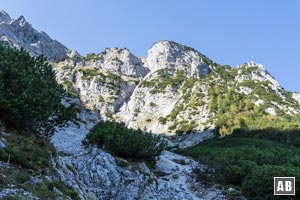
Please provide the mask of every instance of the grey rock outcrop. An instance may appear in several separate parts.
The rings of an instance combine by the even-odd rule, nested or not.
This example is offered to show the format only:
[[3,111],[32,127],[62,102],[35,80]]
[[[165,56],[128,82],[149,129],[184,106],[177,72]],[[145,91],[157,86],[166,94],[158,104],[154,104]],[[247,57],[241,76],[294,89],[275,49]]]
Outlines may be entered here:
[[[115,115],[115,118],[125,122],[129,126],[135,128],[147,129],[155,133],[159,133],[174,134],[176,127],[173,131],[168,128],[172,126],[172,122],[166,119],[174,110],[176,106],[183,107],[185,103],[182,98],[185,94],[187,88],[183,87],[186,79],[193,78],[197,80],[208,75],[210,71],[209,65],[204,61],[206,57],[195,50],[189,47],[170,41],[161,41],[156,43],[149,49],[147,58],[143,59],[145,66],[151,70],[150,73],[145,76],[139,85],[135,89],[129,100],[120,108],[120,112]],[[203,130],[205,126],[203,124],[207,119],[209,111],[203,106],[198,106],[196,112],[201,115],[194,114],[191,120],[196,120],[198,121],[194,128],[198,130]],[[191,92],[200,90],[201,86],[203,88],[203,101],[207,101],[207,93],[206,88],[195,83],[191,88]],[[176,117],[180,122],[187,116],[191,116],[189,110],[185,110]],[[160,123],[158,119],[164,119],[166,123]]]
[[[191,177],[192,169],[190,163],[183,165],[171,161],[177,158],[184,159],[167,151],[162,157],[159,162],[160,166],[159,170],[166,175],[158,178],[144,163],[130,163],[125,160],[115,158],[99,149],[93,148],[88,148],[75,156],[59,157],[55,160],[55,165],[57,170],[60,175],[62,181],[79,193],[82,199],[87,199],[91,198],[98,199],[116,199],[120,200],[141,199],[145,200],[150,199],[185,199],[189,200],[196,199],[210,199],[225,198],[221,190],[216,189],[199,185],[195,191],[190,189],[193,184],[198,184]],[[190,162],[189,159],[183,162]]]
[[85,147],[77,143],[89,130],[82,123],[80,127],[75,127],[71,125],[62,129],[57,129],[52,139],[52,141],[58,151],[66,152],[65,156],[58,156],[53,159],[53,166],[59,175],[61,181],[78,192],[81,199],[107,199],[126,200],[141,199],[145,200],[152,199],[172,199],[177,200],[185,199],[189,200],[198,199],[226,199],[222,191],[213,187],[205,187],[194,179],[193,169],[200,166],[200,164],[190,159],[168,151],[165,151],[158,160],[155,171],[161,175],[157,175],[143,163],[135,162],[131,162],[118,158],[116,158],[100,149],[91,146]]
[[[275,91],[278,96],[283,97],[282,90],[283,92],[283,88],[281,86],[273,76],[271,76],[263,65],[251,61],[237,67],[238,71],[238,76],[234,78],[238,83],[249,80],[256,82],[260,82],[267,81],[270,83],[269,85],[273,91]],[[246,69],[250,69],[248,72],[244,73],[242,71]],[[251,72],[251,69],[255,69],[253,70]]]
[[[237,72],[237,76],[235,78],[235,84],[240,84],[239,91],[236,92],[242,93],[246,95],[254,95],[256,98],[256,100],[252,102],[257,106],[260,106],[264,104],[269,100],[269,106],[264,110],[268,113],[272,115],[277,115],[278,110],[284,111],[283,112],[288,115],[296,115],[300,114],[300,110],[298,106],[295,105],[295,101],[290,101],[294,97],[297,101],[297,95],[291,93],[285,90],[284,89],[273,76],[271,76],[263,65],[251,61],[242,65],[241,65],[236,68]],[[265,92],[269,94],[275,94],[276,98],[281,99],[276,102],[275,100],[271,101],[265,97],[260,96],[260,95],[254,91],[256,87],[261,87]],[[252,83],[249,85],[249,80]],[[243,85],[247,85],[249,86],[241,86]]]
[[186,70],[186,77],[198,77],[207,75],[209,72],[209,68],[207,64],[203,60],[204,56],[194,49],[177,43],[172,41],[161,41],[151,45],[153,46],[149,49],[147,58],[145,60],[145,65],[153,72],[154,72],[160,69],[167,69]]
[[0,23],[8,23],[12,21],[12,19],[10,17],[5,11],[1,10],[0,13]]
[[39,198],[38,198],[29,192],[24,190],[25,189],[2,189],[4,190],[0,190],[0,199],[6,199],[4,198],[11,199],[26,199],[35,200],[39,200]]
[[0,41],[9,45],[13,47],[19,48],[23,48],[27,51],[33,56],[44,55],[49,61],[53,61],[55,62],[63,60],[69,57],[72,52],[63,45],[57,41],[50,38],[45,32],[41,32],[36,30],[27,22],[23,16],[21,16],[17,19],[11,19],[9,15],[4,11],[0,11]]
[[142,61],[131,53],[127,49],[113,48],[108,48],[98,54],[88,54],[85,58],[69,59],[55,64],[55,69],[57,72],[57,77],[58,81],[67,86],[69,90],[72,89],[74,93],[78,93],[82,102],[87,108],[100,111],[101,117],[105,119],[108,119],[117,112],[124,102],[128,100],[137,85],[144,76],[149,72],[148,68],[144,67]]

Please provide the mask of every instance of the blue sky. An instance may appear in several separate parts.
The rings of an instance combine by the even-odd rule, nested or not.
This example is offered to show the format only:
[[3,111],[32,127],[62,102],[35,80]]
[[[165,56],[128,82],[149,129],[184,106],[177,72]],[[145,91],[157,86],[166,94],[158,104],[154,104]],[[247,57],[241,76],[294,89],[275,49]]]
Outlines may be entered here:
[[215,0],[188,0],[184,1],[166,0],[154,0],[148,1],[134,0],[34,0],[0,0],[0,8],[6,11],[14,18],[23,15],[36,29],[44,31],[71,49],[77,49],[83,56],[88,52],[100,52],[106,47],[126,47],[138,56],[146,56],[148,48],[155,42],[161,40],[172,40],[193,47],[215,61],[221,64],[229,64],[233,66],[252,60],[264,65],[268,70],[280,83],[286,89],[292,91],[300,91],[300,1],[296,0],[283,1],[259,0],[244,1],[236,0],[219,1]]

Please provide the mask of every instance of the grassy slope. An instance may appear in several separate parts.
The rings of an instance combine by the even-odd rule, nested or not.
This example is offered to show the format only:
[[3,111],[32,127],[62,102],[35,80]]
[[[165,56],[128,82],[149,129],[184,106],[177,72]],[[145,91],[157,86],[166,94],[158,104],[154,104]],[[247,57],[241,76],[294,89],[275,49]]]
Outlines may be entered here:
[[[0,133],[0,138],[3,138],[6,142],[6,148],[0,150],[0,161],[8,164],[6,168],[5,164],[0,166],[0,192],[2,189],[17,188],[21,188],[29,192],[42,199],[54,199],[58,197],[78,199],[78,194],[74,191],[60,182],[55,170],[52,168],[51,159],[51,155],[56,157],[56,151],[52,144],[47,140],[30,135],[23,131],[11,131],[7,134]],[[57,194],[54,189],[55,188],[62,192],[62,195]],[[20,196],[18,197],[5,197],[8,199],[21,198],[25,197]],[[35,177],[38,182],[33,181],[32,177]],[[51,177],[51,181],[50,179],[45,177]]]
[[[198,177],[199,180],[214,184],[216,183],[228,186],[233,186],[241,191],[243,195],[244,195],[250,199],[276,199],[273,195],[273,176],[296,176],[296,180],[300,178],[300,148],[294,146],[289,143],[288,136],[284,135],[284,132],[278,132],[275,134],[277,138],[281,138],[280,140],[274,139],[274,134],[267,134],[269,137],[263,136],[263,132],[251,131],[237,131],[237,133],[221,138],[207,140],[193,147],[176,151],[184,155],[189,156],[215,169],[215,171],[209,170],[210,168],[203,172],[197,171]],[[300,136],[299,132],[294,132],[294,140]],[[296,184],[296,190],[300,192],[300,186]]]

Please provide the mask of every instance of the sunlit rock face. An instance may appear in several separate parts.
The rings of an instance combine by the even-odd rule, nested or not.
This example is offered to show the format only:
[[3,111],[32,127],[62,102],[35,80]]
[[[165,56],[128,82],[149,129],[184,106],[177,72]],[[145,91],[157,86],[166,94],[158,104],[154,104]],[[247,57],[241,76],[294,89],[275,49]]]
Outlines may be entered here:
[[29,52],[32,56],[43,55],[50,61],[55,61],[55,62],[63,60],[69,57],[72,52],[63,45],[57,41],[50,38],[45,32],[37,31],[27,22],[23,16],[21,16],[17,19],[11,19],[9,15],[5,11],[0,11],[0,40],[4,43],[17,48],[23,48]]
[[299,104],[300,106],[300,93],[293,93],[293,97]]
[[186,77],[198,77],[207,75],[209,72],[209,68],[207,64],[203,60],[204,56],[197,51],[189,47],[170,41],[161,41],[152,45],[152,46],[148,51],[148,55],[146,59],[146,66],[153,72],[157,70],[167,68],[167,69],[184,70],[186,71]]

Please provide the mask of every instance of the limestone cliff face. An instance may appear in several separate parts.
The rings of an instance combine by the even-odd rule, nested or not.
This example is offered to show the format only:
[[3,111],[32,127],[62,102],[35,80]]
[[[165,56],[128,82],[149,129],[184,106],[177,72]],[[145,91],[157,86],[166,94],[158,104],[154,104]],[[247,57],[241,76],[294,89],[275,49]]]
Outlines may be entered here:
[[295,93],[297,92],[293,93],[293,97],[299,104],[300,106],[300,93]]
[[235,77],[235,81],[239,83],[246,81],[262,82],[267,81],[272,90],[278,95],[282,97],[283,97],[282,90],[283,92],[283,89],[274,77],[271,76],[267,71],[263,65],[251,61],[251,62],[246,63],[237,67],[238,71],[237,74],[239,75]]
[[154,72],[160,69],[167,69],[184,70],[186,77],[195,77],[199,78],[200,76],[204,76],[209,73],[209,69],[207,65],[204,61],[205,56],[201,54],[197,51],[189,47],[170,41],[161,41],[151,45],[153,46],[149,49],[147,58],[145,60],[145,65],[152,71],[150,72]]
[[[193,83],[190,88],[184,87],[189,79],[194,80],[198,80],[209,74],[210,70],[208,64],[204,62],[205,56],[193,49],[177,43],[169,41],[163,41],[155,43],[149,50],[147,58],[144,59],[144,63],[151,71],[141,82],[135,89],[130,99],[121,107],[120,112],[115,115],[116,120],[125,121],[130,127],[146,129],[156,133],[174,134],[177,128],[174,124],[174,121],[182,122],[188,126],[191,121],[193,128],[203,131],[204,125],[201,123],[206,121],[209,112],[205,106],[197,106],[192,116],[190,109],[183,109],[188,107],[187,105],[190,100],[184,101],[184,96],[189,89],[193,93],[197,92],[201,86]],[[203,101],[207,101],[205,88],[202,92],[203,96]],[[189,116],[189,122],[182,121]],[[180,108],[183,112],[178,112]]]
[[1,41],[11,46],[18,48],[23,48],[29,52],[32,56],[43,55],[50,61],[55,61],[55,62],[63,60],[69,57],[73,53],[63,45],[57,41],[50,38],[45,32],[37,31],[27,22],[23,16],[21,16],[17,19],[11,19],[9,15],[5,11],[0,11],[0,41]]
[[144,67],[141,60],[133,55],[126,49],[112,48],[108,48],[98,54],[89,54],[85,57],[81,58],[81,57],[70,59],[55,64],[57,73],[57,77],[60,82],[66,86],[69,91],[72,90],[75,95],[78,95],[84,105],[89,109],[98,111],[104,119],[109,119],[112,115],[116,113],[123,103],[129,99],[136,86],[140,81],[150,70]]
[[[204,124],[208,118],[209,111],[205,105],[207,98],[207,92],[204,85],[194,84],[187,86],[187,80],[199,80],[208,75],[210,71],[209,65],[204,60],[207,58],[195,50],[171,41],[163,41],[155,43],[150,50],[147,58],[141,59],[135,56],[126,49],[112,48],[108,48],[97,54],[89,54],[85,57],[78,57],[69,59],[55,64],[57,73],[58,80],[65,85],[67,89],[77,96],[88,109],[94,110],[100,114],[103,119],[111,119],[113,118],[119,121],[124,121],[129,126],[136,128],[144,128],[155,133],[163,133],[174,134],[177,128],[172,121],[176,118],[178,122],[184,121],[184,126],[189,126],[190,120],[194,129],[201,130],[205,128]],[[196,110],[182,109],[181,107],[187,107],[185,100],[189,97],[183,96],[189,91],[192,93],[200,93],[196,90],[200,90],[203,97],[201,105],[197,106]],[[174,116],[174,109],[178,109],[179,106],[183,111],[178,116]],[[187,115],[191,118],[187,121],[184,119]],[[175,128],[170,129],[171,125]]]
[[249,62],[235,68],[216,64],[194,49],[171,41],[161,41],[154,44],[149,50],[147,58],[139,58],[133,55],[128,49],[108,48],[97,54],[89,54],[84,57],[77,56],[55,64],[58,79],[72,93],[79,98],[85,107],[98,113],[102,119],[124,121],[129,127],[145,129],[154,133],[172,135],[176,133],[199,132],[214,127],[217,113],[208,105],[219,103],[211,100],[211,93],[217,85],[223,92],[220,98],[226,98],[225,91],[233,91],[247,97],[253,105],[263,108],[266,113],[277,115],[278,111],[291,115],[299,114],[300,110],[296,101],[291,98],[292,94],[284,90],[276,80],[267,71],[263,66],[254,62]]

